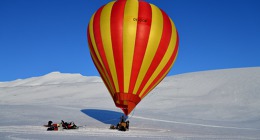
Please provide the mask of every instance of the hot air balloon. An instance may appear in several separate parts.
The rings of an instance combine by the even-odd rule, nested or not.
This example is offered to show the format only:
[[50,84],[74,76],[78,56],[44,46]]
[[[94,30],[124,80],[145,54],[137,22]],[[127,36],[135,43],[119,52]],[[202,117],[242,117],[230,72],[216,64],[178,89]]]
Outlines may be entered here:
[[178,44],[179,40],[177,31],[173,22],[164,11],[155,6],[144,1],[132,0],[116,0],[118,1],[113,1],[99,8],[92,16],[88,25],[87,34],[90,52],[93,61],[114,102],[116,106],[122,109],[125,115],[129,115],[135,107],[150,91],[156,87],[159,83],[167,74],[170,70],[176,58],[178,51]]

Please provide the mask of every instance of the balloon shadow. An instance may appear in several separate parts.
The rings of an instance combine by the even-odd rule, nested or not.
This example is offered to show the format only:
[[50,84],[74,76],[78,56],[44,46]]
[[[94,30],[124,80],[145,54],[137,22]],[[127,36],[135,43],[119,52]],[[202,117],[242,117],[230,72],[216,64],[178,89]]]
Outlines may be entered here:
[[[120,117],[124,115],[123,113],[114,111],[107,110],[91,109],[82,109],[81,112],[105,124],[111,124],[115,125],[120,121]],[[127,120],[127,117],[126,118]]]

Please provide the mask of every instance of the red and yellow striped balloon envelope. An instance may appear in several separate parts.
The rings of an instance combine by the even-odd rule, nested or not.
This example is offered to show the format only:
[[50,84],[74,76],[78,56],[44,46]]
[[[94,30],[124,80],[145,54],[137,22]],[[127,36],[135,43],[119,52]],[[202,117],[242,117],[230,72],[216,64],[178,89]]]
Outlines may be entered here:
[[116,106],[122,109],[125,115],[129,115],[135,107],[167,74],[170,70],[176,58],[178,51],[178,34],[174,24],[164,11],[155,6],[144,1],[132,0],[116,0],[118,1],[113,1],[99,8],[93,15],[89,23],[87,32],[88,36],[89,47],[92,59],[102,78],[114,101]]

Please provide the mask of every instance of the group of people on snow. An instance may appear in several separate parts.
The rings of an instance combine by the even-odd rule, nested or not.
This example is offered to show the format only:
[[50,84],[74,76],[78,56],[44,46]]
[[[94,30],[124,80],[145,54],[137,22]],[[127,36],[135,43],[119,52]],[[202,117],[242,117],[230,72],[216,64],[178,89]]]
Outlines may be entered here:
[[76,126],[74,122],[68,122],[70,123],[66,122],[63,122],[65,121],[61,120],[61,123],[55,123],[54,125],[52,121],[49,121],[47,126],[47,128],[48,126],[47,131],[58,131],[64,129],[76,129],[79,127],[77,126]]
[[[48,125],[43,125],[47,127],[47,131],[59,131],[65,129],[78,129],[78,127],[73,121],[71,122],[64,122],[62,119],[60,123],[54,123],[51,121],[48,122]],[[120,131],[125,131],[129,130],[129,120],[125,120],[128,119],[123,115],[122,115],[119,122],[116,126],[112,125],[111,124],[110,129],[116,129]]]

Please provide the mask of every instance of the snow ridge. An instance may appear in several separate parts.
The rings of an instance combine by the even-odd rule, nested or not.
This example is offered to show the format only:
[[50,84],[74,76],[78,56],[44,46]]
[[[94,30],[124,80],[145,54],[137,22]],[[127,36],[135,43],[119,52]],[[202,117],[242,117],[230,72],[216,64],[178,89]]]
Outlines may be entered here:
[[74,74],[55,72],[51,72],[51,73],[38,77],[34,77],[26,79],[19,79],[14,81],[8,82],[4,82],[0,83],[0,87],[6,87],[25,86],[31,86],[48,85],[52,85],[57,84],[55,85],[62,84],[70,84],[75,83],[94,82],[102,82],[101,78],[96,76],[91,76],[89,77],[83,76],[80,74]]

